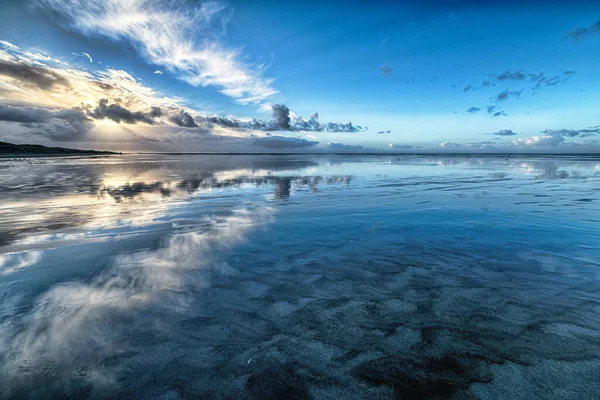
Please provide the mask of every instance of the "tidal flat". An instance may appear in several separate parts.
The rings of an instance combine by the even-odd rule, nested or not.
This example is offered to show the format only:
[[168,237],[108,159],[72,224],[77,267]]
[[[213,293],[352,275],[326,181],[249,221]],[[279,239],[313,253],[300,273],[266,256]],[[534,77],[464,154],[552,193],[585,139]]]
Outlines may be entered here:
[[247,399],[498,399],[596,399],[600,393],[600,160],[599,156],[551,156],[167,155],[147,154],[94,157],[0,159],[0,397],[4,399],[95,398],[185,399],[190,398]]

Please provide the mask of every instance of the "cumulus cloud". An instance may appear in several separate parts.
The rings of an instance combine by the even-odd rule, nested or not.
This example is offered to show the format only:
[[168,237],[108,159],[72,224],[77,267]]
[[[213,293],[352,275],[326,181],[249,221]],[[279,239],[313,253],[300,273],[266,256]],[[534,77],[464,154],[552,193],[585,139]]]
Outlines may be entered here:
[[440,144],[440,148],[449,149],[461,148],[461,144],[447,141],[445,141]]
[[600,20],[599,20],[587,27],[580,27],[568,32],[566,36],[571,39],[577,40],[586,38],[593,35],[600,34]]
[[274,121],[276,125],[276,129],[285,130],[290,130],[290,112],[289,108],[285,105],[281,104],[277,104],[272,106],[272,112]]
[[185,110],[181,110],[176,114],[170,117],[170,121],[181,127],[193,128],[198,126],[194,119],[189,113],[184,111]]
[[470,107],[470,108],[466,110],[469,113],[473,114],[479,112],[481,109],[478,107]]
[[256,119],[246,120],[223,116],[198,116],[195,120],[203,122],[211,126],[217,126],[226,128],[265,131],[282,131],[305,132],[361,132],[369,129],[359,125],[354,125],[350,122],[345,123],[333,122],[321,123],[317,112],[311,114],[310,119],[305,119],[300,116],[291,117],[291,113],[288,107],[282,103],[271,106],[273,119],[270,121],[265,121]]
[[132,112],[118,104],[108,104],[108,99],[101,99],[98,104],[98,105],[89,115],[96,119],[109,119],[118,123],[134,124],[140,122],[150,124],[154,124],[154,121],[151,115],[152,112],[156,112],[156,108],[151,111],[151,113],[145,113],[140,111]]
[[[296,115],[284,104],[269,105],[273,115],[271,120],[246,119],[229,116],[210,115],[184,106],[181,100],[175,97],[166,97],[144,84],[127,72],[108,68],[100,71],[90,72],[64,65],[59,61],[41,61],[45,55],[33,54],[17,47],[1,46],[0,51],[0,60],[5,69],[0,69],[0,106],[1,135],[5,138],[33,138],[30,134],[41,135],[51,140],[69,141],[104,141],[104,131],[111,129],[110,141],[117,142],[171,143],[191,143],[197,145],[202,138],[202,147],[209,149],[215,148],[241,151],[250,144],[275,148],[312,146],[317,143],[302,140],[273,138],[262,141],[253,136],[254,131],[271,132],[361,132],[368,128],[350,123],[320,122],[318,113],[313,113],[308,120]],[[113,121],[117,126],[106,127],[99,121]]]
[[545,135],[537,135],[529,137],[515,139],[511,142],[516,146],[524,146],[535,147],[544,146],[553,147],[562,144],[565,140],[563,136],[559,134],[549,134]]
[[173,75],[195,86],[213,86],[219,88],[220,92],[235,99],[242,104],[261,104],[279,92],[272,87],[272,79],[262,78],[263,66],[252,66],[245,61],[240,51],[227,48],[217,40],[230,16],[230,10],[225,4],[214,2],[204,2],[197,5],[175,0],[168,2],[158,2],[150,0],[91,0],[83,2],[78,0],[37,0],[39,4],[66,17],[70,22],[71,27],[87,35],[102,35],[117,40],[126,40],[135,44],[139,52],[150,62],[171,71]]

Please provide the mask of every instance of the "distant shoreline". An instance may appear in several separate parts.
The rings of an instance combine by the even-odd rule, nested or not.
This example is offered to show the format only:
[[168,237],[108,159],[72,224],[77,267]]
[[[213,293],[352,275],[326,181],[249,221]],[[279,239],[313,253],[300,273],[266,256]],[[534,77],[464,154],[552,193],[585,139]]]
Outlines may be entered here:
[[109,152],[105,153],[101,152],[83,152],[79,153],[0,153],[0,159],[21,158],[37,158],[60,157],[81,157],[100,156],[121,155],[121,153],[117,153]]
[[41,145],[29,144],[16,144],[5,142],[0,142],[0,158],[16,158],[47,157],[83,156],[114,155],[118,155],[122,153],[106,151],[90,150],[83,150],[58,147],[50,147]]

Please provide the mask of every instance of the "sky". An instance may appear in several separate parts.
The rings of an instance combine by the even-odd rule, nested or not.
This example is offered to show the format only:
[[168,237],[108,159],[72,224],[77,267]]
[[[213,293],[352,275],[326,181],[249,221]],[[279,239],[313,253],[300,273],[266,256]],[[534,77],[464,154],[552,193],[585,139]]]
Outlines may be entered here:
[[459,0],[342,2],[326,1],[240,1],[222,2],[170,0],[3,0],[0,4],[0,141],[121,151],[210,152],[452,152],[567,153],[600,152],[600,1],[463,1]]

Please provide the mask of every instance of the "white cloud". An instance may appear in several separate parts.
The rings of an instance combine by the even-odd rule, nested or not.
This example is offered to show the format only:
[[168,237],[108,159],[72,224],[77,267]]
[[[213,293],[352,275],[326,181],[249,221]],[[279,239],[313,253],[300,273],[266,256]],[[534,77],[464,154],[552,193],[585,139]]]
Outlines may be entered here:
[[15,51],[19,47],[7,41],[1,40],[0,41],[0,45],[3,47],[10,49],[14,49]]
[[560,145],[564,142],[564,138],[562,135],[554,134],[549,134],[547,135],[537,135],[529,137],[515,139],[511,142],[516,146],[552,146],[552,147]]
[[159,70],[155,70],[154,73],[154,74],[159,75],[163,75],[163,72]]
[[88,57],[89,62],[92,63],[93,63],[93,60],[91,56],[89,56],[91,55],[85,52],[82,52],[82,55],[86,57],[87,59]]
[[263,66],[254,67],[249,64],[239,50],[228,49],[217,40],[216,25],[222,30],[231,14],[226,4],[215,2],[206,2],[197,7],[190,7],[174,2],[162,3],[149,0],[91,0],[84,2],[77,0],[37,0],[42,4],[67,16],[71,21],[74,28],[86,34],[101,34],[116,40],[123,39],[133,42],[141,53],[153,64],[162,66],[181,79],[195,86],[215,86],[225,95],[235,98],[239,104],[262,104],[279,92],[272,87],[272,80],[262,77]]

